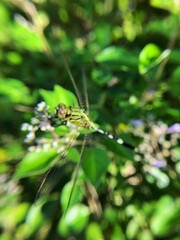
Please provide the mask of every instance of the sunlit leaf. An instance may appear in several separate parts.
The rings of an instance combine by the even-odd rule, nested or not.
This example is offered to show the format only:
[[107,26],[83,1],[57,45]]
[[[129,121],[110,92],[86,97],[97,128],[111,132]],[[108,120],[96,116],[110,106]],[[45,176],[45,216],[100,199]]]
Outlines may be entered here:
[[126,237],[124,232],[122,228],[118,223],[117,221],[116,224],[115,224],[113,229],[112,238],[113,240],[117,240],[121,239],[122,240],[126,240]]
[[49,150],[48,150],[37,152],[30,152],[23,158],[18,167],[14,175],[15,178],[20,178],[38,174],[43,172],[47,170],[57,155],[57,152],[53,149]]
[[27,25],[23,25],[18,23],[19,22],[15,22],[12,26],[10,30],[10,39],[12,39],[15,46],[20,47],[23,49],[26,49],[30,51],[41,51],[45,48],[45,44],[44,40],[41,35],[40,35],[34,31],[32,30],[34,29],[27,28]]
[[15,52],[9,52],[6,54],[6,58],[9,63],[13,65],[17,65],[21,63],[22,63],[22,59],[20,55],[21,54],[19,54]]
[[150,43],[146,45],[142,50],[139,56],[139,62],[140,60],[139,66],[139,70],[141,74],[143,74],[153,67],[156,66],[157,63],[156,62],[159,57],[161,53],[161,52],[158,46],[154,44]]
[[3,211],[1,211],[1,217],[3,217],[4,221],[4,227],[12,226],[21,222],[24,221],[27,213],[28,212],[29,204],[24,202],[25,203],[17,204],[15,210],[13,206],[8,206],[4,207]]
[[88,226],[86,232],[86,239],[88,240],[92,240],[96,239],[100,240],[104,240],[104,239],[101,227],[98,223],[94,222],[91,222]]
[[153,213],[153,215],[151,219],[151,228],[153,233],[157,236],[165,236],[163,235],[168,234],[172,233],[173,229],[178,229],[179,216],[180,206],[180,202],[178,199],[176,200],[169,196],[164,196],[160,198],[156,205],[156,209]]
[[143,239],[149,240],[153,240],[154,238],[150,230],[149,229],[145,229],[143,230],[138,234],[139,240],[145,240]]
[[58,225],[58,231],[61,235],[66,236],[70,235],[73,233],[78,233],[84,229],[88,222],[89,218],[89,214],[90,214],[89,210],[85,205],[81,204],[78,204],[73,207],[69,209],[65,216],[62,218],[61,219]]
[[173,13],[178,14],[180,13],[180,3],[179,1],[165,0],[151,0],[150,2],[152,6],[158,8],[168,10],[168,11]]
[[50,91],[42,89],[41,88],[40,93],[50,108],[51,111],[54,111],[54,109],[58,104],[62,103],[66,105],[67,106],[78,107],[78,104],[77,99],[73,93],[62,87],[58,85],[55,85],[54,90],[55,91]]
[[133,219],[129,221],[127,227],[126,232],[126,236],[130,239],[134,239],[137,234],[139,231],[140,226],[138,222],[134,219]]
[[31,97],[29,89],[24,85],[24,83],[19,80],[10,78],[0,78],[0,93],[4,95],[9,98],[9,100],[13,102],[14,103],[18,103],[29,104],[33,102],[32,95]]
[[34,233],[34,232],[38,230],[38,228],[42,225],[45,220],[43,216],[42,209],[40,205],[39,206],[35,205],[32,205],[27,214],[27,215],[26,219],[25,224],[29,230],[28,233],[28,235],[30,235]]
[[[69,209],[73,206],[81,201],[82,197],[83,196],[81,187],[79,185],[79,181],[77,180],[75,184],[75,187],[74,187],[72,196],[70,200],[70,204],[68,207],[68,204],[70,196],[72,189],[73,181],[68,182],[63,188],[63,191],[61,193],[60,200],[62,208],[64,212]],[[69,207],[68,209],[66,208]]]

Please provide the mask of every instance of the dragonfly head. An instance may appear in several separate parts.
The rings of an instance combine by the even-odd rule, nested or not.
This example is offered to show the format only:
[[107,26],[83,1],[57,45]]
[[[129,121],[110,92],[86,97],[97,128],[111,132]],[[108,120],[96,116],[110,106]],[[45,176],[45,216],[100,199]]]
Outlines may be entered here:
[[55,109],[55,114],[57,118],[61,119],[65,119],[71,115],[71,107],[66,107],[66,105],[62,103],[58,105]]

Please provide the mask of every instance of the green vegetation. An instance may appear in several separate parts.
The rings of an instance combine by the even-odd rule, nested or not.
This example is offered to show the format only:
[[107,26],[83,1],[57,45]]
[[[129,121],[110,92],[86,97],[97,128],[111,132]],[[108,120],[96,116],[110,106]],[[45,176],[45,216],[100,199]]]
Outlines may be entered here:
[[[93,1],[1,0],[0,8],[0,122],[0,240],[9,240],[35,239],[40,240],[70,239],[101,240],[142,240],[165,239],[178,240],[180,233],[180,200],[179,196],[180,186],[178,177],[180,173],[180,113],[179,109],[180,79],[180,1],[161,0],[139,1],[135,0],[113,1]],[[47,183],[38,198],[37,193],[46,172],[59,155],[56,148],[33,148],[24,142],[25,134],[21,129],[23,123],[30,123],[34,115],[33,110],[37,103],[44,101],[48,104],[52,114],[57,104],[62,102],[68,105],[78,106],[73,86],[64,63],[64,58],[66,59],[83,99],[84,95],[83,79],[86,77],[91,119],[103,129],[120,137],[135,147],[135,152],[98,133],[88,134],[89,138],[84,150],[76,184],[68,210],[66,209],[71,190],[74,171],[80,156],[82,141],[85,131],[69,146],[64,137],[73,138],[75,134],[66,126],[57,127],[56,134],[62,138],[62,152],[67,152],[67,156],[62,158],[48,176]],[[52,135],[46,131],[43,136],[52,142]]]

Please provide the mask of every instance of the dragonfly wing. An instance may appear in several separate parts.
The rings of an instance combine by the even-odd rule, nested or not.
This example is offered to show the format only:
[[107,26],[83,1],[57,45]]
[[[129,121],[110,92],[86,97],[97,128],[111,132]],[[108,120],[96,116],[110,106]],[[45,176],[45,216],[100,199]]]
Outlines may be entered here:
[[[66,157],[68,149],[73,145],[74,140],[78,137],[79,133],[77,133],[73,136],[75,137],[69,141],[66,145],[62,153],[61,152],[59,156],[57,156],[53,162],[52,166],[50,168],[46,173],[40,186],[38,190],[36,195],[35,202],[37,202],[40,198],[41,200],[43,196],[48,195],[55,186],[58,181],[62,176],[63,171],[65,166],[67,166]],[[58,166],[58,167],[55,166],[59,165]]]
[[64,213],[65,215],[70,205],[72,196],[74,189],[77,179],[80,166],[81,166],[82,158],[83,153],[84,149],[87,139],[87,135],[85,135],[83,140],[81,149],[80,154],[79,160],[75,170],[74,176],[72,184],[72,188],[71,189],[70,194],[67,205],[66,209]]

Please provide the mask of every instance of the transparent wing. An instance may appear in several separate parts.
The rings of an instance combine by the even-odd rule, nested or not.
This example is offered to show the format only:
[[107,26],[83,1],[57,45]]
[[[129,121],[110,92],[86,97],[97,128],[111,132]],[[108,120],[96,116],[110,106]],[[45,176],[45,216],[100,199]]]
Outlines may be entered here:
[[82,156],[84,149],[87,139],[87,135],[85,135],[83,141],[81,149],[80,154],[79,160],[75,170],[73,181],[71,190],[67,205],[66,209],[64,213],[65,215],[70,205],[71,200],[75,185],[77,180],[79,169],[81,165],[82,160]]
[[73,145],[73,143],[79,135],[79,134],[77,131],[76,133],[72,139],[70,139],[63,151],[59,156],[57,156],[52,165],[46,173],[40,186],[37,192],[35,200],[35,203],[41,202],[42,199],[43,201],[43,196],[47,196],[54,188],[57,183],[61,178],[64,172],[66,167],[69,165],[66,160],[66,157],[68,149]]

